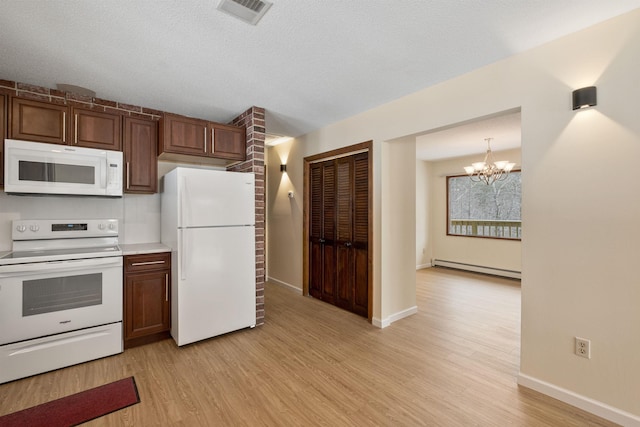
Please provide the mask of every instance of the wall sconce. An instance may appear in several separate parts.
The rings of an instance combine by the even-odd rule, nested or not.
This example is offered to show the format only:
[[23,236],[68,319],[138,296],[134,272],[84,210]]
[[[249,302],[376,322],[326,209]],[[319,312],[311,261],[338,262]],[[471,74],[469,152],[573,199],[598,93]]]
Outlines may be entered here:
[[280,171],[282,172],[286,172],[287,168],[287,165],[285,164],[281,164],[280,167]]
[[597,101],[596,86],[589,86],[591,87],[586,87],[573,91],[573,110],[589,107],[597,105]]

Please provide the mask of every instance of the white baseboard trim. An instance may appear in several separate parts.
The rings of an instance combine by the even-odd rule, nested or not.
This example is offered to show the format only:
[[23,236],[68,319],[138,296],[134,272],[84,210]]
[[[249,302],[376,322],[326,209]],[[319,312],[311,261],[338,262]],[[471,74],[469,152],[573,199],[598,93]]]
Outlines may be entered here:
[[521,272],[519,271],[488,267],[469,264],[451,261],[442,260],[434,259],[432,263],[434,267],[435,266],[440,266],[463,270],[506,277],[518,279],[521,279]]
[[381,318],[372,317],[372,325],[378,328],[385,328],[390,325],[390,323],[387,318],[386,322],[380,319]]
[[416,265],[416,270],[418,270],[432,267],[432,265],[429,261],[429,263],[421,264]]
[[267,282],[279,285],[285,287],[294,291],[301,295],[302,295],[302,289],[296,286],[283,281],[281,281],[272,277],[268,277],[266,278]]
[[391,325],[392,323],[401,319],[417,313],[417,306],[414,306],[393,314],[383,319],[377,318],[372,318],[372,325],[381,328],[385,328]]
[[603,418],[626,427],[640,427],[640,416],[635,415],[611,406],[599,401],[589,398],[557,386],[521,373],[518,376],[518,384],[534,390]]

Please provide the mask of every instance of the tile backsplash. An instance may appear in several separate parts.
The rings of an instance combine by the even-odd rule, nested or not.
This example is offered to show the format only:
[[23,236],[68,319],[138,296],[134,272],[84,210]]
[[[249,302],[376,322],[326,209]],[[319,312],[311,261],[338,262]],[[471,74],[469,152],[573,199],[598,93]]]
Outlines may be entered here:
[[116,218],[121,224],[124,218],[123,198],[72,197],[58,196],[27,196],[9,195],[0,191],[0,251],[6,251],[11,250],[11,230],[12,220],[21,219],[62,219],[66,220],[79,219],[89,219]]
[[128,244],[158,242],[160,241],[160,193],[150,195],[124,194],[124,221],[121,225],[121,231],[120,242]]
[[126,194],[121,198],[66,197],[62,196],[22,196],[8,195],[0,190],[0,251],[11,251],[11,231],[12,220],[21,219],[58,219],[63,220],[116,218],[120,223],[120,243],[147,243],[160,241],[160,194],[140,195]]

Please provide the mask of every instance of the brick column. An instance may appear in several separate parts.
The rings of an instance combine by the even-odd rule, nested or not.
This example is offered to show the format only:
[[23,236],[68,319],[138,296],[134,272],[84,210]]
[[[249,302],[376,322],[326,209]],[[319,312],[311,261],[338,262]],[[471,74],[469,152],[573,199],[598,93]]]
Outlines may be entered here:
[[229,167],[228,170],[242,172],[253,172],[255,176],[255,213],[256,249],[256,325],[264,325],[264,293],[265,271],[265,176],[264,159],[265,137],[265,109],[253,106],[232,121],[233,125],[245,127],[246,131],[246,161]]

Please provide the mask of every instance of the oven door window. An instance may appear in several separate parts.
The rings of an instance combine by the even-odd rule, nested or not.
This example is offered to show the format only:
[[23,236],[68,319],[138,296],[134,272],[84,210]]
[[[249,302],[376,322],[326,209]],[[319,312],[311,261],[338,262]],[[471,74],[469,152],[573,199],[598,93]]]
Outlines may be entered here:
[[23,282],[23,304],[22,308],[23,316],[28,316],[102,304],[102,273],[97,273],[83,275],[27,280]]

